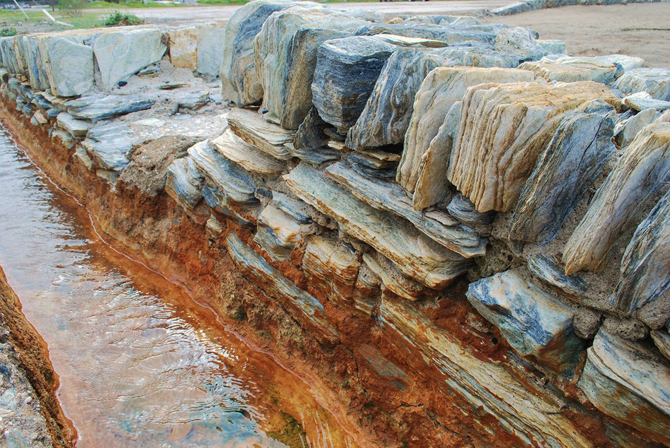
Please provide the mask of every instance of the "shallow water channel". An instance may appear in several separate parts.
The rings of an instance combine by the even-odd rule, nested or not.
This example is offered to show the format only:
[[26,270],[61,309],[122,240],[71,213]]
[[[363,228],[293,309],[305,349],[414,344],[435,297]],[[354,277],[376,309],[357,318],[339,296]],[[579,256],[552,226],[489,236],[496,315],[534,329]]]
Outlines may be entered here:
[[79,434],[78,447],[308,447],[353,447],[353,440],[318,403],[318,393],[267,355],[253,350],[219,324],[210,311],[194,303],[184,290],[111,249],[97,237],[84,208],[52,186],[14,143],[4,128],[0,128],[0,265],[22,303],[24,314],[47,342],[52,364],[60,379],[59,399],[67,417],[72,420]]

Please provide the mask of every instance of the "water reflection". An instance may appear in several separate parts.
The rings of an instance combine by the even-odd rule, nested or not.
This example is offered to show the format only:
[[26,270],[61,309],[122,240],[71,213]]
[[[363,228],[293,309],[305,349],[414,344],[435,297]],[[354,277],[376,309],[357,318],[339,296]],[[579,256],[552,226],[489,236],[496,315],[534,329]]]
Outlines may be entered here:
[[52,362],[61,380],[59,396],[66,415],[73,420],[80,436],[79,447],[257,447],[329,447],[352,446],[351,440],[333,418],[317,402],[315,392],[264,354],[253,351],[218,326],[210,312],[192,303],[183,291],[158,276],[128,261],[93,239],[83,211],[60,193],[52,189],[15,145],[4,129],[0,129],[0,262],[23,305],[25,314],[48,343]]

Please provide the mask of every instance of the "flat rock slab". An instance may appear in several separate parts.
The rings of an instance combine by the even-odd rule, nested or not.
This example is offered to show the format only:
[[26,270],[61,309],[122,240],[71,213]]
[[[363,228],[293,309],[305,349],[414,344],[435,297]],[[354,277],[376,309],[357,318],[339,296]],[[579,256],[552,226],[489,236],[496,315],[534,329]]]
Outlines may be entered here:
[[576,275],[565,275],[565,269],[563,265],[542,254],[536,254],[529,258],[527,264],[530,272],[540,279],[551,285],[560,289],[573,298],[578,298],[585,293],[588,287],[588,283],[580,277]]
[[294,132],[285,130],[278,126],[267,121],[256,112],[249,110],[234,108],[228,113],[228,123],[231,130],[240,138],[261,151],[279,160],[289,160],[292,156],[285,145],[291,143],[294,137]]
[[613,86],[625,93],[630,94],[641,92],[646,92],[656,99],[666,101],[670,101],[670,69],[652,68],[638,68],[625,72]]
[[566,265],[566,273],[570,274],[584,269],[594,271],[598,269],[604,261],[613,244],[627,229],[634,228],[645,218],[639,214],[649,210],[660,197],[670,189],[670,123],[655,123],[644,128],[630,145],[595,195],[585,215],[567,242],[563,252],[563,260]]
[[307,204],[304,202],[287,194],[276,191],[272,191],[272,195],[273,203],[280,209],[291,216],[301,224],[307,224],[312,222],[312,219],[309,215],[307,209]]
[[205,177],[211,181],[215,187],[225,194],[225,196],[234,202],[243,204],[254,203],[258,202],[254,194],[256,189],[255,185],[248,172],[227,159],[211,146],[209,141],[203,141],[190,148],[188,152],[195,164]]
[[255,252],[233,232],[227,237],[226,242],[229,254],[235,263],[255,284],[260,285],[269,297],[280,302],[282,306],[286,307],[294,313],[299,313],[296,317],[300,323],[305,322],[313,328],[309,333],[322,342],[336,342],[339,338],[339,334],[324,315],[323,306],[318,300],[299,288],[264,260],[260,255]]
[[606,163],[617,150],[611,142],[614,130],[614,110],[610,107],[603,107],[602,111],[591,113],[576,112],[565,117],[560,124],[546,149],[539,158],[535,167],[521,193],[510,224],[509,236],[510,240],[545,242],[551,240],[559,231],[563,223],[576,207],[590,188],[603,173]]
[[481,237],[473,230],[463,225],[452,217],[448,213],[435,210],[428,213],[423,213],[413,209],[407,197],[397,185],[361,175],[360,173],[343,162],[338,162],[328,167],[325,171],[326,175],[333,179],[359,199],[377,209],[389,211],[407,220],[428,237],[445,247],[467,258],[485,255],[487,240]]
[[141,96],[131,95],[90,95],[65,102],[64,106],[68,112],[75,118],[93,121],[107,120],[115,117],[143,110],[149,109],[155,104],[155,100]]
[[605,414],[637,429],[646,435],[663,444],[670,444],[670,368],[667,361],[639,343],[628,341],[613,335],[601,329],[594,339],[593,346],[588,349],[588,356],[578,386],[586,395],[593,405]]
[[351,287],[355,284],[361,263],[353,250],[345,246],[339,241],[315,235],[306,239],[305,253],[302,262],[303,269],[322,281],[327,283],[331,283],[343,285]]
[[579,356],[584,347],[582,342],[576,335],[572,327],[573,311],[561,302],[532,283],[517,270],[511,270],[489,277],[470,284],[466,295],[471,304],[488,320],[497,327],[513,348],[522,355],[531,357],[541,364],[550,368],[562,375],[571,376],[579,361]]
[[211,145],[220,152],[223,156],[239,165],[249,172],[275,177],[282,173],[285,168],[285,163],[257,149],[243,140],[232,132],[232,130],[227,129],[222,135],[212,140]]
[[301,241],[301,236],[300,223],[290,215],[279,208],[272,204],[268,204],[261,212],[258,217],[258,222],[272,230],[278,241],[283,247],[292,248]]
[[235,10],[226,25],[223,38],[222,62],[220,69],[220,75],[223,97],[232,102],[239,107],[250,105],[261,101],[263,96],[263,88],[255,68],[254,40],[267,18],[272,14],[297,4],[289,1],[283,2],[275,0],[258,0],[249,3]]
[[167,48],[162,42],[162,31],[155,29],[136,29],[102,34],[95,39],[93,46],[96,61],[100,71],[101,81],[104,88],[111,89],[117,85],[119,81],[126,81],[134,74],[146,67],[159,61],[163,56]]
[[648,215],[638,226],[624,254],[621,264],[621,278],[613,298],[616,308],[627,315],[635,315],[653,329],[659,329],[665,326],[670,318],[670,191],[665,194]]
[[[545,149],[565,115],[575,109],[586,106],[597,99],[618,107],[619,101],[606,86],[591,81],[550,85],[535,83],[495,84],[482,84],[469,89],[464,99],[461,126],[456,147],[452,151],[448,172],[448,180],[474,203],[478,211],[509,211],[513,208],[526,181],[534,168],[538,157]],[[510,124],[518,123],[517,127]]]
[[438,67],[431,72],[422,83],[414,101],[414,108],[405,139],[403,155],[398,170],[396,179],[409,194],[414,194],[418,185],[419,191],[414,202],[417,209],[422,209],[439,201],[448,185],[446,174],[455,138],[448,141],[444,138],[439,138],[431,148],[432,141],[440,134],[444,134],[449,128],[454,129],[457,135],[460,128],[461,108],[449,113],[454,104],[461,101],[469,87],[488,82],[497,82],[502,83],[528,81],[533,80],[533,74],[527,71],[497,68],[453,67]]
[[549,82],[564,82],[593,81],[608,84],[612,82],[621,74],[623,70],[615,65],[597,58],[579,57],[564,57],[556,59],[548,59],[544,58],[540,61],[523,63],[518,68],[533,71],[540,78],[544,79]]
[[62,112],[56,117],[58,125],[64,129],[73,137],[77,138],[81,138],[85,137],[89,129],[94,125],[90,122],[76,119],[69,114],[64,112]]
[[446,48],[398,48],[387,61],[361,114],[355,125],[347,133],[347,147],[354,149],[363,149],[403,143],[412,113],[415,97],[424,79],[434,68],[444,66],[517,67],[518,58],[496,52],[489,48],[465,47],[450,47]]
[[670,101],[665,101],[656,99],[646,92],[638,92],[624,98],[623,103],[630,108],[636,111],[640,112],[648,109],[652,109],[658,111],[662,111],[670,109]]
[[427,288],[419,283],[403,274],[387,259],[377,253],[375,257],[369,253],[364,253],[362,257],[366,267],[380,279],[383,286],[383,291],[389,291],[397,296],[411,301],[415,301],[420,299],[426,295]]
[[322,7],[307,4],[310,6],[294,6],[273,14],[265,21],[255,40],[255,67],[261,82],[264,94],[262,107],[278,118],[278,123],[285,129],[297,130],[312,106],[312,96],[311,87],[317,60],[317,48],[327,40],[351,35],[367,22]]
[[433,242],[407,221],[390,213],[373,208],[339,187],[323,173],[304,164],[301,164],[284,177],[289,188],[294,194],[321,212],[335,219],[349,235],[370,245],[392,261],[403,273],[427,286],[438,289],[446,286],[454,279],[468,269],[470,264],[467,259]]

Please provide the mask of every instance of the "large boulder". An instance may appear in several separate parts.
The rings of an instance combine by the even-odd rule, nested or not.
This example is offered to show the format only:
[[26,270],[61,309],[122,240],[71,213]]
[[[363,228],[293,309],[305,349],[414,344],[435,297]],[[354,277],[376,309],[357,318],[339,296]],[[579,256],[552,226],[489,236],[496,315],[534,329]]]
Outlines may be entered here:
[[157,29],[137,29],[127,31],[109,32],[96,37],[93,47],[95,58],[99,68],[102,86],[107,89],[112,89],[121,81],[125,81],[131,76],[147,66],[160,61],[166,51],[166,47],[162,41],[163,32]]
[[265,22],[255,40],[255,65],[264,93],[263,103],[262,107],[275,117],[277,122],[285,129],[297,129],[312,107],[312,95],[311,86],[316,65],[318,47],[327,40],[348,36],[367,23],[319,6],[294,6],[271,15]]
[[613,105],[620,105],[619,101],[606,86],[591,81],[550,85],[535,83],[493,84],[482,84],[470,88],[464,98],[460,132],[449,163],[448,178],[458,189],[474,203],[478,211],[483,212],[491,210],[508,211],[514,207],[525,183],[535,166],[538,157],[545,149],[565,115],[573,110],[587,106],[595,100],[601,100]]
[[539,44],[530,30],[519,27],[514,28],[506,28],[501,30],[498,34],[495,41],[495,49],[500,52],[509,53],[519,57],[521,61],[532,61],[540,59],[547,54],[546,50]]
[[601,266],[615,241],[628,230],[636,228],[659,198],[670,189],[670,123],[655,123],[644,128],[630,145],[595,195],[585,215],[567,242],[563,252],[563,259],[566,265],[566,274],[577,272],[584,269],[594,271]]
[[203,25],[198,28],[197,37],[197,64],[196,69],[199,73],[212,76],[219,75],[225,43],[224,36],[225,30],[223,22]]
[[[458,134],[461,118],[460,107],[449,113],[452,106],[461,101],[469,87],[488,82],[513,82],[530,81],[534,78],[531,72],[512,69],[461,67],[439,67],[432,71],[423,82],[414,102],[413,112],[406,135],[403,154],[398,170],[396,180],[409,193],[414,195],[414,207],[418,210],[434,204],[439,201],[444,194],[448,185],[446,174],[452,148],[455,141],[453,137],[449,142],[444,134],[451,128]],[[442,137],[432,145],[432,140],[442,133]],[[415,195],[418,184],[420,190]]]
[[84,45],[80,38],[76,42],[74,39],[58,37],[50,37],[43,39],[40,43],[48,62],[45,66],[52,94],[63,97],[69,97],[80,96],[94,89],[94,65],[93,50],[90,46]]
[[424,79],[434,68],[444,66],[514,67],[518,65],[518,58],[496,52],[488,48],[468,47],[450,47],[446,48],[403,48],[396,50],[386,63],[359,118],[347,135],[347,147],[354,149],[360,149],[399,144],[403,141],[412,115],[414,99]]
[[538,78],[542,78],[549,82],[555,81],[562,82],[593,81],[608,84],[614,81],[623,71],[621,67],[609,62],[598,58],[580,57],[570,57],[567,56],[554,59],[550,59],[544,58],[538,61],[523,63],[519,68],[533,71],[537,74]]
[[192,26],[187,27],[171,29],[168,33],[170,45],[170,61],[172,65],[178,68],[186,68],[192,70],[197,69],[197,50],[198,28]]
[[220,71],[223,97],[241,107],[260,102],[263,96],[263,89],[255,67],[254,54],[254,39],[261,29],[266,19],[275,12],[283,10],[296,4],[294,2],[277,0],[258,0],[249,3],[237,9],[226,24],[223,40],[223,50]]

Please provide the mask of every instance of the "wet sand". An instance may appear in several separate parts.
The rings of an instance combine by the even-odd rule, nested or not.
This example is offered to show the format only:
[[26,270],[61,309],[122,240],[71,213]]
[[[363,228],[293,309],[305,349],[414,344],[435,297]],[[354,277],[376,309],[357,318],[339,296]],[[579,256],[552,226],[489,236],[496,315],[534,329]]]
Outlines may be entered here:
[[575,56],[593,56],[617,53],[641,57],[646,60],[649,66],[670,68],[670,3],[649,3],[605,6],[573,6],[533,11],[510,16],[482,18],[483,23],[505,23],[511,26],[530,27],[539,33],[542,39],[558,39],[566,42],[568,54]]

